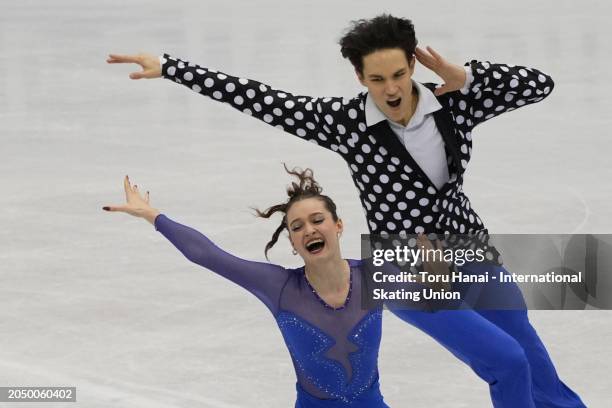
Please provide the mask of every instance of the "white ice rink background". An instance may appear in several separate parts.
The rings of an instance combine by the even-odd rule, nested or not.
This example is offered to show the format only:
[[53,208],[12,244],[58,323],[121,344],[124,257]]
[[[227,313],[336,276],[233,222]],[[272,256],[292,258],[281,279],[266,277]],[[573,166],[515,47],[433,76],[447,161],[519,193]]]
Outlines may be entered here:
[[[145,221],[100,210],[103,205],[123,202],[122,177],[126,174],[143,189],[150,190],[152,204],[177,221],[197,228],[226,250],[247,259],[263,260],[263,248],[278,222],[253,218],[249,206],[265,207],[283,200],[288,179],[280,163],[312,167],[325,192],[335,199],[345,223],[343,255],[359,258],[359,234],[367,232],[364,216],[345,163],[333,153],[304,142],[166,80],[132,81],[126,76],[137,68],[105,64],[106,53],[166,52],[224,72],[252,78],[286,91],[313,96],[352,96],[361,90],[349,63],[341,58],[337,41],[350,20],[371,17],[384,11],[413,19],[420,45],[430,45],[454,63],[477,59],[537,67],[552,76],[557,87],[547,100],[489,121],[474,132],[474,154],[467,173],[465,191],[492,233],[612,233],[612,182],[609,81],[612,4],[604,1],[349,1],[280,2],[272,1],[36,1],[1,1],[0,5],[0,386],[76,385],[78,402],[47,405],[91,408],[290,407],[295,397],[293,366],[274,321],[264,306],[240,288],[189,262]],[[490,407],[487,386],[470,369],[425,335],[386,313],[380,359],[382,392],[391,407]],[[562,379],[582,396],[588,407],[610,407],[612,314],[607,311],[530,312],[530,317],[549,350]],[[299,264],[284,241],[271,251],[271,262],[294,266]],[[436,76],[419,66],[414,77],[421,81],[436,81]],[[23,408],[47,406],[39,403],[1,404]]]

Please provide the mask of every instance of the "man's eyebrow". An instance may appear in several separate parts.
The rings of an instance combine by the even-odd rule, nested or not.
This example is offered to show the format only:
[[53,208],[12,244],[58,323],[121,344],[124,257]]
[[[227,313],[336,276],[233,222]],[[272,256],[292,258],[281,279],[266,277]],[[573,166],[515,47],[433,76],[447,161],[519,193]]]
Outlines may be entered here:
[[[397,75],[406,71],[406,69],[404,66],[393,73],[393,75]],[[379,74],[370,74],[367,76],[371,79],[376,78],[383,78],[383,76]]]

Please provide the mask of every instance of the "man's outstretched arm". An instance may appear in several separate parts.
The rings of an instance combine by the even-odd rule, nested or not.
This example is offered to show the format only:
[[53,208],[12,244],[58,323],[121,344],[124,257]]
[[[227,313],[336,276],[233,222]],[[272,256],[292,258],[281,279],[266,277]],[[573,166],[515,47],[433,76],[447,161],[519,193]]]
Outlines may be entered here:
[[343,134],[342,124],[357,117],[357,113],[346,109],[346,101],[339,97],[320,98],[297,95],[276,89],[254,80],[234,76],[194,64],[165,54],[161,57],[144,54],[132,56],[111,54],[106,62],[113,63],[136,63],[142,67],[142,71],[130,74],[130,78],[134,79],[163,77],[183,85],[196,92],[217,101],[225,103],[242,112],[261,120],[270,125],[329,149],[336,143],[336,136]]

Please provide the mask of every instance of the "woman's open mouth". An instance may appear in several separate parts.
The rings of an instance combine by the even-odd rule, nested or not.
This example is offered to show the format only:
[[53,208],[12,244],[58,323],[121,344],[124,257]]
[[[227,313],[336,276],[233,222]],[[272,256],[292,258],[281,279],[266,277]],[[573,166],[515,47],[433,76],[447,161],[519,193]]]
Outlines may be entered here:
[[325,245],[325,242],[321,239],[316,239],[307,243],[305,246],[308,252],[312,254],[316,254],[321,252]]

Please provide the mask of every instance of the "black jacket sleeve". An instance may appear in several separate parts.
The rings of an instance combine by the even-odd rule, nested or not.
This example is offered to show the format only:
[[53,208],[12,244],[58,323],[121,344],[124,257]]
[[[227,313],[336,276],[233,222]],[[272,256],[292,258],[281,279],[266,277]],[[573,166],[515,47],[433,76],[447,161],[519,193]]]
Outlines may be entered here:
[[257,81],[230,75],[163,54],[162,63],[162,76],[185,86],[198,93],[227,104],[244,113],[291,134],[331,150],[336,135],[343,134],[343,124],[357,116],[355,109],[347,109],[345,100],[340,97],[331,97],[321,98],[295,95],[291,93],[275,89]]

